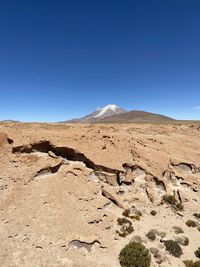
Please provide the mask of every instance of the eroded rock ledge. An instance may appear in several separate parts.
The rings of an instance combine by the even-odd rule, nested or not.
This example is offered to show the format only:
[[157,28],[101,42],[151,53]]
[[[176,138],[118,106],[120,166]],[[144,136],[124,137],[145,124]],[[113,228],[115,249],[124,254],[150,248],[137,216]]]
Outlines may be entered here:
[[55,155],[71,161],[76,161],[83,162],[86,166],[86,167],[95,170],[93,171],[107,172],[105,173],[116,174],[118,180],[121,172],[122,174],[122,171],[105,166],[97,164],[96,165],[93,161],[86,157],[84,153],[79,152],[79,151],[69,147],[59,147],[54,145],[49,141],[43,140],[38,142],[26,145],[19,146],[13,147],[12,153],[32,153],[37,152],[46,153],[53,152]]
[[[27,153],[29,154],[37,152],[44,153],[52,157],[61,157],[61,162],[54,166],[49,166],[39,170],[34,176],[33,178],[43,175],[56,173],[63,164],[66,164],[66,160],[80,162],[84,163],[87,168],[92,170],[89,175],[89,179],[95,181],[112,186],[113,187],[118,186],[123,189],[129,187],[131,190],[146,194],[146,195],[151,202],[158,200],[165,194],[178,194],[178,198],[182,200],[185,197],[181,196],[185,191],[190,190],[197,192],[196,174],[199,174],[200,168],[190,163],[178,162],[174,162],[170,161],[168,167],[160,177],[156,177],[145,168],[136,164],[122,163],[122,170],[112,168],[94,163],[91,159],[87,158],[85,154],[79,151],[69,147],[60,147],[53,144],[47,140],[41,140],[41,141],[25,145],[13,147],[12,152],[15,153]],[[124,208],[122,204],[116,201],[117,197],[112,196],[108,192],[103,190],[102,195],[108,198],[115,204],[121,208]],[[188,175],[191,175],[190,184],[187,180]]]

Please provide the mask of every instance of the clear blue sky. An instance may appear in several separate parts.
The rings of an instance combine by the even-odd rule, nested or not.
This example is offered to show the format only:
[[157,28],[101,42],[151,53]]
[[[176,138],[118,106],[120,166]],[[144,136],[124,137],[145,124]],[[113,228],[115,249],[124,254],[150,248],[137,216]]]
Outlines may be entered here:
[[27,121],[58,121],[84,115],[99,107],[108,104],[117,104],[129,110],[138,109],[164,114],[181,119],[200,119],[200,0],[194,0],[93,0],[60,0],[54,1],[48,0],[7,0],[1,1],[0,12],[0,119],[11,119]]

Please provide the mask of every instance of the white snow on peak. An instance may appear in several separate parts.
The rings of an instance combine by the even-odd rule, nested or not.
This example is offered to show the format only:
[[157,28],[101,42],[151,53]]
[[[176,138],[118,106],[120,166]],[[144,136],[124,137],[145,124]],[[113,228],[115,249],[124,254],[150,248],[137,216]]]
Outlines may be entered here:
[[96,115],[92,117],[98,117],[103,115],[110,110],[112,110],[114,113],[119,107],[118,106],[113,104],[110,104],[102,108],[96,110],[100,112]]

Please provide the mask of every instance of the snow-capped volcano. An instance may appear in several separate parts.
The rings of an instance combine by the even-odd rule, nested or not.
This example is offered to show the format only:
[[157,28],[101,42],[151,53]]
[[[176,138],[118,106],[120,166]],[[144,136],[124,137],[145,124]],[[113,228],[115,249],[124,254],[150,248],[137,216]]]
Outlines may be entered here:
[[110,104],[106,106],[101,108],[97,108],[96,111],[93,112],[88,115],[85,116],[81,118],[69,121],[70,122],[97,122],[102,119],[106,117],[107,117],[119,114],[126,112],[126,110],[114,104]]
[[102,118],[113,115],[118,114],[125,112],[125,110],[116,105],[112,104],[110,104],[102,108],[97,109],[96,112],[98,114],[92,116],[95,118]]
[[113,104],[110,104],[106,106],[101,108],[97,108],[96,111],[93,112],[81,118],[70,120],[64,122],[73,123],[107,123],[109,122],[114,123],[119,122],[123,123],[130,122],[156,122],[171,121],[174,119],[165,116],[163,115],[147,112],[138,110],[127,111],[122,108],[118,106]]

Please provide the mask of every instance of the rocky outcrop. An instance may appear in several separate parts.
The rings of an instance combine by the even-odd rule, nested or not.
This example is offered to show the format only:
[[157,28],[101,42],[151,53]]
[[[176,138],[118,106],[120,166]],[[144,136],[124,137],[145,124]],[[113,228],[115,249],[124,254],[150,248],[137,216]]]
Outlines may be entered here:
[[89,179],[93,181],[100,182],[102,182],[108,184],[112,186],[117,186],[118,184],[118,175],[116,174],[111,174],[106,172],[96,171],[92,171],[89,175]]
[[114,204],[120,208],[125,209],[124,205],[122,203],[119,199],[118,195],[116,194],[112,188],[106,187],[107,188],[103,188],[102,191],[102,195],[113,202]]
[[55,156],[59,156],[65,159],[72,161],[76,161],[83,162],[86,166],[88,168],[98,172],[103,172],[116,175],[117,180],[121,172],[121,170],[113,169],[109,167],[102,165],[97,164],[85,156],[85,154],[79,151],[69,147],[60,147],[53,145],[50,141],[44,140],[38,142],[29,144],[15,147],[13,147],[13,153],[32,153],[36,152],[47,153],[52,155],[52,152]]

